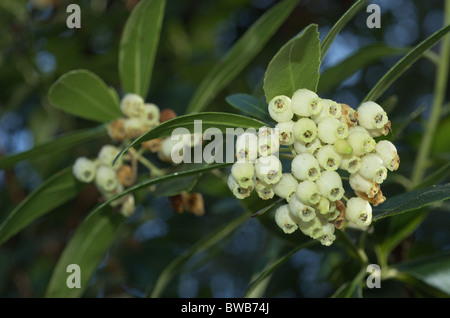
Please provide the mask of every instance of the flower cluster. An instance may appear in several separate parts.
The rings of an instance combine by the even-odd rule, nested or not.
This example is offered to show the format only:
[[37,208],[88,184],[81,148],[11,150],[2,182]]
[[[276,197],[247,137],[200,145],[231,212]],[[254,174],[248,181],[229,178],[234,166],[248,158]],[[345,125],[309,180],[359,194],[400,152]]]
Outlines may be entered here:
[[[113,166],[113,162],[120,150],[113,145],[107,144],[102,147],[95,159],[91,159],[84,157],[78,157],[72,167],[73,174],[77,180],[86,183],[94,182],[96,187],[101,194],[104,200],[108,200],[123,192],[125,188],[131,186],[135,180],[135,170],[127,163],[125,163],[123,159],[119,159],[117,163]],[[127,194],[109,204],[113,207],[118,207],[121,213],[127,217],[134,213],[135,207],[135,202],[133,194]]]
[[[158,171],[152,164],[141,155],[146,150],[156,154],[159,160],[173,164],[173,147],[176,143],[169,138],[159,138],[147,141],[141,143],[142,150],[119,158],[117,162],[113,165],[114,160],[120,151],[115,145],[103,145],[96,159],[89,159],[85,157],[78,157],[73,166],[73,174],[80,181],[86,183],[94,182],[104,200],[108,200],[123,192],[125,188],[134,184],[137,176],[137,160],[149,168],[151,176],[160,175],[162,171]],[[120,103],[120,107],[123,117],[111,121],[108,126],[108,135],[115,142],[127,144],[133,139],[137,138],[161,123],[176,117],[176,113],[171,109],[161,109],[153,103],[145,103],[143,98],[136,94],[128,93],[123,96]],[[171,204],[177,212],[181,213],[185,210],[196,215],[202,215],[204,211],[203,197],[198,193],[183,193],[168,198]],[[128,194],[111,202],[111,207],[117,207],[123,215],[127,217],[134,213],[135,203],[133,194]],[[191,135],[182,137],[186,144],[191,140]]]
[[[247,132],[239,136],[236,141],[236,161],[233,165],[228,180],[228,187],[238,199],[249,197],[254,189],[260,198],[266,200],[276,196],[285,199],[285,203],[276,210],[275,219],[278,226],[286,233],[292,233],[298,229],[305,234],[327,246],[331,245],[335,239],[335,228],[341,229],[346,221],[360,227],[369,226],[372,220],[372,207],[385,201],[380,186],[387,177],[387,171],[395,171],[399,165],[399,158],[396,148],[390,141],[384,140],[377,142],[374,138],[388,134],[390,130],[390,122],[386,113],[381,106],[372,101],[364,102],[355,110],[349,106],[329,99],[322,99],[314,92],[307,89],[299,89],[290,97],[282,95],[274,97],[269,103],[268,108],[269,116],[278,123],[274,128],[263,127],[256,133]],[[282,164],[278,157],[281,146],[289,147],[293,154],[290,170],[283,172]],[[349,174],[349,185],[355,195],[349,199],[344,196],[345,190],[341,174]]]

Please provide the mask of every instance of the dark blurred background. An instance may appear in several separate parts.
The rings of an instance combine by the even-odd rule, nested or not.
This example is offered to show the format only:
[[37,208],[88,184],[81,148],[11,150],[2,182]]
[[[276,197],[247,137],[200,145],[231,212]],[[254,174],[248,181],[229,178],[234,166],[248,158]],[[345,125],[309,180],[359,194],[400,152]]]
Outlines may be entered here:
[[[97,74],[121,94],[117,65],[119,41],[125,22],[137,0],[87,0],[75,1],[53,0],[0,0],[0,157],[25,151],[65,133],[84,128],[95,127],[95,123],[68,115],[53,107],[47,99],[48,88],[60,75],[75,69],[87,69]],[[175,213],[166,197],[141,196],[135,213],[129,220],[93,278],[85,296],[93,297],[140,297],[172,259],[212,230],[228,222],[243,211],[243,205],[232,197],[222,180],[210,174],[198,182],[196,189],[205,195],[205,214],[201,216]],[[183,114],[196,88],[207,73],[247,29],[277,0],[168,0],[148,101]],[[83,218],[97,204],[94,188],[89,188],[77,198],[35,222],[0,247],[0,297],[42,297],[55,264],[69,236]],[[186,265],[182,275],[176,277],[162,296],[174,297],[241,297],[251,277],[286,248],[285,242],[262,225],[256,218],[252,218],[226,241],[199,262],[194,259]],[[401,48],[412,47],[443,26],[443,1],[380,0],[371,2],[381,6],[381,29],[366,28],[368,13],[361,11],[337,37],[322,63],[322,73],[336,65],[367,45],[378,44]],[[267,65],[281,46],[310,23],[318,23],[321,40],[354,1],[318,0],[300,2],[290,17],[253,61],[206,109],[235,112],[225,101],[225,96],[237,93],[247,93],[258,97],[263,96],[262,82]],[[394,127],[402,127],[397,143],[403,161],[399,173],[409,177],[416,147],[421,133],[420,121],[404,127],[400,125],[415,111],[424,122],[433,96],[435,68],[429,58],[422,58],[379,99],[389,110]],[[272,276],[265,295],[269,297],[328,297],[336,288],[332,276],[333,266],[346,257],[338,248],[302,250]],[[0,171],[0,220],[5,219],[9,212],[47,177],[71,164],[78,155],[95,156],[100,146],[109,141],[102,136],[59,156],[21,162],[12,169]],[[356,107],[377,81],[402,56],[397,54],[374,62],[353,74],[339,85],[318,94]],[[442,230],[450,225],[448,213],[435,213],[418,230],[421,243],[439,248],[448,248],[449,235]],[[66,8],[72,2],[81,6],[82,29],[67,29],[66,24]],[[436,160],[447,160],[450,148],[445,138],[437,141],[433,149]],[[376,295],[396,294],[398,286],[394,286]],[[448,121],[440,128],[445,133],[450,127]],[[398,296],[408,296],[404,290],[398,289]],[[394,187],[400,192],[403,188],[400,181]]]

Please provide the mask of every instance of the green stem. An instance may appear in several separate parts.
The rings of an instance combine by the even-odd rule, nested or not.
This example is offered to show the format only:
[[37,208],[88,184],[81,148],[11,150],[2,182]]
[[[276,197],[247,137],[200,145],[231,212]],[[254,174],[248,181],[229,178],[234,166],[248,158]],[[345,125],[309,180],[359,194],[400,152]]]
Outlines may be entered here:
[[153,177],[158,177],[164,175],[164,171],[162,170],[157,167],[147,159],[139,152],[134,149],[135,148],[130,148],[129,150],[136,159],[142,164],[149,169]]
[[[448,77],[448,72],[450,56],[450,35],[446,35],[442,41],[440,61],[436,73],[436,79],[434,93],[434,98],[430,117],[420,145],[418,155],[413,169],[411,187],[415,186],[420,182],[424,175],[427,168],[427,163],[432,143],[434,139],[435,132],[441,116],[445,96]],[[444,26],[449,25],[450,23],[450,0],[446,0],[445,5],[445,11]]]

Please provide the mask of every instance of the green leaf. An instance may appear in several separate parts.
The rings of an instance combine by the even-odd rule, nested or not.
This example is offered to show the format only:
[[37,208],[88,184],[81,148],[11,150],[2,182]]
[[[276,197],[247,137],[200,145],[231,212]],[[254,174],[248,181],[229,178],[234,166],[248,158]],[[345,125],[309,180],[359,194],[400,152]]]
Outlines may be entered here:
[[167,197],[177,195],[183,192],[190,192],[194,188],[198,181],[201,175],[193,175],[195,176],[190,176],[162,183],[153,192],[154,197]]
[[[45,297],[50,298],[73,298],[80,297],[86,289],[93,274],[104,256],[105,252],[114,241],[118,228],[124,222],[124,217],[120,214],[114,212],[110,206],[102,206],[102,208],[91,214],[79,225],[62,254],[55,268],[47,289]],[[80,276],[81,288],[68,288],[67,281],[71,273],[67,271],[67,267],[71,264],[77,264],[80,268]]]
[[264,283],[266,278],[267,278],[277,269],[286,262],[291,259],[292,256],[302,249],[310,247],[318,243],[318,240],[310,240],[306,242],[297,246],[287,253],[281,257],[264,268],[260,274],[251,282],[249,287],[243,297],[249,297],[260,285]]
[[321,47],[321,59],[322,61],[329,48],[337,35],[345,26],[360,10],[366,6],[367,2],[366,0],[358,0],[349,8],[335,24],[332,28],[328,33],[322,42]]
[[386,217],[393,216],[404,212],[418,209],[432,204],[438,202],[450,199],[450,184],[443,185],[438,185],[404,193],[387,199],[385,202],[373,209],[373,221],[376,221]]
[[387,46],[384,44],[371,44],[361,49],[353,55],[334,66],[329,68],[322,72],[318,86],[318,92],[323,93],[331,91],[339,86],[343,82],[353,74],[371,64],[385,57],[400,54],[406,51],[405,49],[395,48]]
[[230,96],[226,97],[226,101],[232,106],[243,113],[257,119],[261,120],[265,122],[273,121],[268,114],[268,105],[264,102],[258,99],[251,95],[245,94],[235,94]]
[[298,35],[286,43],[277,53],[270,62],[267,69],[264,80],[264,90],[267,103],[277,95],[285,95],[291,97],[296,90],[302,88],[306,88],[316,92],[319,79],[320,57],[320,42],[317,24],[312,24],[307,27]]
[[71,168],[67,168],[52,176],[26,197],[7,217],[0,226],[0,245],[23,229],[32,222],[38,218],[76,197],[81,191],[84,185],[77,181],[73,176]]
[[74,70],[62,75],[51,87],[49,91],[49,100],[54,106],[72,115],[95,121],[102,122],[113,120],[122,116],[119,105],[117,94],[113,94],[110,88],[104,83],[102,79],[92,72],[85,70]]
[[5,157],[0,157],[0,169],[8,169],[14,166],[19,162],[23,160],[33,160],[42,157],[59,154],[59,153],[64,152],[73,147],[89,140],[106,136],[106,130],[104,126],[100,126],[93,129],[85,129],[68,133],[58,137],[44,144],[38,145],[31,149],[17,154]]
[[244,116],[229,113],[215,112],[206,112],[202,113],[190,114],[187,115],[179,116],[162,123],[136,139],[118,154],[115,160],[119,158],[130,148],[138,145],[143,142],[157,138],[167,137],[171,135],[174,130],[178,128],[186,128],[192,133],[200,133],[209,128],[216,128],[223,132],[227,132],[227,129],[238,128],[246,129],[249,128],[254,128],[256,129],[266,125],[266,124],[258,120]]
[[165,7],[165,0],[144,0],[139,2],[130,15],[127,21],[120,41],[119,58],[119,73],[122,85],[125,92],[138,94],[145,99],[147,96],[156,54],[159,42]]
[[184,264],[192,257],[197,254],[207,250],[222,241],[242,225],[249,219],[249,213],[243,213],[221,228],[220,229],[216,229],[200,240],[190,248],[185,251],[168,264],[158,277],[153,290],[148,290],[146,295],[147,297],[156,298],[161,297],[165,288],[172,279],[179,271]]
[[335,292],[332,296],[332,298],[361,298],[362,296],[362,288],[361,284],[366,274],[366,270],[364,268],[360,270],[360,271],[354,278],[351,282],[348,282],[344,284],[339,288]]
[[[112,198],[104,202],[91,211],[87,217],[77,229],[73,236],[65,248],[56,266],[47,289],[46,297],[78,297],[82,295],[86,289],[91,278],[106,252],[116,237],[117,231],[124,218],[120,215],[114,213],[110,207],[110,203],[128,194],[143,189],[148,189],[149,186],[188,176],[200,174],[204,172],[216,169],[225,168],[231,164],[226,163],[221,164],[192,164],[189,168],[185,167],[176,172],[160,177],[150,179],[139,183],[129,188]],[[68,276],[66,269],[69,264],[78,264],[81,268],[81,275],[82,279],[81,288],[68,289],[66,285],[66,280]]]
[[363,101],[376,101],[390,86],[393,82],[401,76],[404,72],[408,70],[410,66],[420,58],[426,51],[434,46],[446,33],[450,31],[450,24],[449,26],[444,27],[437,31],[419,44],[411,50],[386,73],[380,80],[372,89],[364,99]]
[[298,0],[284,0],[271,8],[253,24],[211,71],[206,75],[194,94],[186,111],[188,113],[199,112],[205,109],[209,102],[225,87],[244,69],[264,46],[278,29],[282,23],[286,20],[298,2]]
[[423,282],[445,293],[447,298],[450,294],[450,251],[444,251],[439,253],[412,260],[395,266],[394,268],[400,272],[410,275]]

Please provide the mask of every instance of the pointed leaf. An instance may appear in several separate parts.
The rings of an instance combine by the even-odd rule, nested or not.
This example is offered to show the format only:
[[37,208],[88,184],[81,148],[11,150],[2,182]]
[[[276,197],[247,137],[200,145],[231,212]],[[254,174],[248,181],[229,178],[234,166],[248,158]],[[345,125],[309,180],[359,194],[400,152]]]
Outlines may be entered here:
[[328,33],[324,39],[321,44],[321,61],[324,57],[336,36],[345,26],[360,10],[366,6],[368,0],[358,0],[352,5],[336,23]]
[[119,72],[124,92],[137,94],[146,99],[150,84],[151,76],[153,70],[155,58],[159,42],[165,7],[165,0],[144,0],[139,2],[133,10],[127,21],[120,41],[119,60]]
[[100,122],[104,122],[118,118],[122,116],[119,106],[119,101],[117,95],[112,93],[110,88],[104,83],[102,79],[92,72],[85,70],[74,70],[62,75],[51,87],[49,91],[49,100],[54,106],[72,115],[91,120]]
[[444,185],[438,185],[404,193],[387,199],[384,203],[373,209],[373,221],[376,221],[382,218],[399,214],[404,212],[418,209],[434,203],[450,199],[450,184],[446,184]]
[[[95,213],[92,213],[79,225],[59,259],[48,286],[45,297],[50,298],[74,298],[81,297],[98,265],[104,257],[106,251],[114,241],[118,228],[124,222],[124,217],[118,213],[114,213],[110,206],[104,206]],[[80,288],[68,288],[67,281],[71,273],[67,271],[67,267],[72,264],[77,264],[80,268]]]
[[387,46],[383,44],[371,44],[361,49],[353,55],[344,60],[338,64],[326,70],[321,74],[317,92],[323,93],[328,92],[336,88],[349,77],[358,71],[385,57],[400,54],[405,52],[405,49],[395,48]]
[[252,117],[263,121],[268,122],[272,121],[268,113],[268,105],[264,102],[258,99],[253,96],[246,94],[234,94],[226,98],[226,101],[232,106],[243,113]]
[[364,101],[375,101],[389,88],[392,83],[396,80],[415,62],[429,49],[433,47],[440,39],[450,31],[450,24],[449,26],[444,27],[437,31],[419,44],[411,50],[384,75],[380,80],[372,89],[364,99]]
[[0,169],[8,169],[14,166],[19,162],[23,160],[34,160],[34,159],[51,155],[56,155],[84,142],[97,138],[106,136],[106,130],[104,126],[100,126],[93,129],[85,129],[68,133],[58,137],[44,144],[38,145],[31,149],[30,150],[6,157],[0,157]]
[[291,97],[296,90],[302,88],[306,88],[316,92],[319,79],[320,57],[320,42],[317,24],[311,24],[298,35],[289,41],[281,48],[268,65],[264,80],[264,90],[267,102],[278,95],[284,95]]
[[408,274],[441,291],[450,296],[450,251],[444,251],[439,253],[402,263],[394,267],[400,272]]
[[[143,189],[148,189],[149,186],[188,176],[199,174],[204,172],[229,166],[231,164],[226,163],[222,164],[194,164],[167,175],[147,180],[126,189],[126,190],[96,207],[79,226],[67,245],[58,261],[47,288],[46,297],[78,297],[82,296],[87,287],[90,280],[95,271],[106,252],[116,237],[117,231],[124,218],[111,210],[110,203],[128,194]],[[66,269],[69,264],[78,264],[81,268],[81,278],[82,276],[81,288],[69,289],[66,284],[66,280],[68,276]]]
[[76,197],[80,193],[84,186],[73,177],[72,168],[67,168],[52,176],[26,197],[7,217],[0,226],[0,245],[23,229],[38,218]]
[[225,87],[243,70],[264,46],[278,29],[282,23],[286,20],[298,2],[298,0],[284,0],[272,7],[250,27],[246,32],[233,46],[217,65],[208,73],[200,84],[191,100],[186,112],[187,113],[199,112],[205,109],[208,103]]

